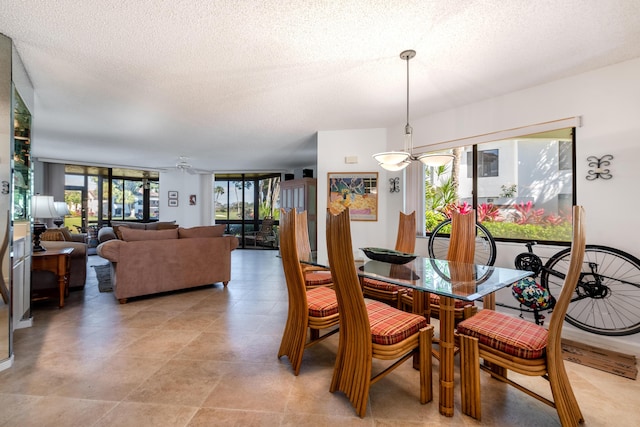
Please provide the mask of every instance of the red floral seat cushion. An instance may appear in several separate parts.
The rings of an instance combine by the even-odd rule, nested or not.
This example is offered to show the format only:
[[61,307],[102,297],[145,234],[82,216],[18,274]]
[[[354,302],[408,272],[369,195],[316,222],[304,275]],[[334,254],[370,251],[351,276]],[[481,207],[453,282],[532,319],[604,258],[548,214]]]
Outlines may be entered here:
[[370,324],[373,343],[385,345],[395,344],[415,334],[421,329],[427,326],[428,324],[424,316],[417,315],[399,310],[381,302],[369,300],[367,300],[366,305]]
[[457,327],[458,333],[474,337],[481,343],[513,356],[526,359],[536,359],[542,357],[546,351],[548,332],[545,328],[522,319],[510,316],[491,310],[484,309],[470,318],[459,323]]
[[384,291],[392,293],[397,293],[401,289],[405,289],[405,288],[397,285],[382,281],[370,278],[363,278],[363,287]]
[[338,313],[338,305],[335,292],[334,290],[328,287],[317,287],[319,288],[314,288],[307,291],[307,302],[310,316],[317,317],[326,317]]
[[305,283],[307,287],[316,286],[326,285],[332,283],[332,279],[330,271],[311,271],[305,273],[304,278],[305,276]]

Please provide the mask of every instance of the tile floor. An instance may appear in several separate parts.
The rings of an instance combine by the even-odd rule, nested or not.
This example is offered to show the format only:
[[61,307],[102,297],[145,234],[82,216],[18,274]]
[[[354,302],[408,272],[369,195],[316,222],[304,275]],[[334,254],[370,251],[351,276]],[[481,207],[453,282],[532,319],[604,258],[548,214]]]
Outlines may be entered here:
[[[343,394],[328,391],[338,339],[337,335],[306,351],[300,375],[295,377],[286,358],[278,360],[276,356],[287,311],[286,289],[280,264],[273,251],[236,250],[233,254],[233,278],[226,290],[221,284],[190,291],[133,300],[125,305],[118,304],[111,293],[98,293],[94,269],[88,268],[88,285],[84,291],[72,293],[64,309],[58,310],[55,301],[34,306],[34,327],[15,331],[15,362],[13,367],[0,373],[0,426],[216,426],[437,426],[442,425],[559,426],[555,411],[518,391],[482,374],[483,422],[478,422],[460,413],[459,397],[456,391],[456,413],[451,419],[439,415],[437,401],[437,360],[434,364],[434,402],[420,406],[417,382],[418,373],[407,363],[372,387],[367,415],[364,419],[356,417],[350,404]],[[640,415],[640,383],[572,363],[566,365],[588,426],[637,426]],[[549,385],[538,379],[528,381],[546,392]],[[90,263],[105,262],[92,256]]]

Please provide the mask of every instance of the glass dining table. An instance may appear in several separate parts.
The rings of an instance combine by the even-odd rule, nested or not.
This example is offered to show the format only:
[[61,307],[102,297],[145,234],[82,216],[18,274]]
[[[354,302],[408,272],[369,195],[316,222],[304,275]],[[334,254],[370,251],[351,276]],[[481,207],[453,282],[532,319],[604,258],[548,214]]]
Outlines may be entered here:
[[[439,345],[440,349],[439,396],[439,408],[441,415],[454,416],[454,365],[455,349],[454,334],[455,330],[454,313],[454,300],[475,301],[483,298],[485,308],[494,309],[494,292],[510,285],[525,277],[532,275],[531,272],[508,268],[452,262],[418,256],[413,260],[405,264],[394,264],[372,260],[355,262],[358,276],[371,278],[414,289],[413,304],[413,312],[424,315],[430,320],[429,292],[440,296],[440,312],[439,316],[440,328]],[[308,264],[329,268],[327,260],[319,259],[316,253],[311,255],[310,259],[301,261]]]

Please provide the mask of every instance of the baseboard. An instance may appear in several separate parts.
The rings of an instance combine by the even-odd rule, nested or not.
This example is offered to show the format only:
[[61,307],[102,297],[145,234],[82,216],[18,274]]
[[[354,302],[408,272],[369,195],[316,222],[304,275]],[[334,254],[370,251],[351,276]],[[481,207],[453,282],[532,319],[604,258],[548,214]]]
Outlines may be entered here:
[[635,356],[586,344],[582,342],[578,342],[566,339],[562,339],[563,358],[568,361],[580,364],[617,375],[635,380],[637,377],[638,370]]

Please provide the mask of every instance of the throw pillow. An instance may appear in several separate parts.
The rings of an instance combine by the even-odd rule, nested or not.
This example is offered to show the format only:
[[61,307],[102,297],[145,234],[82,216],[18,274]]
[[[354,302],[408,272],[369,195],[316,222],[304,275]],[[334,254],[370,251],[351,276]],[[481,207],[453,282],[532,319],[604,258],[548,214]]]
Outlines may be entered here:
[[183,228],[181,227],[178,229],[179,233],[179,238],[197,238],[218,237],[222,236],[226,227],[225,225],[214,225],[212,226],[202,226],[187,228]]
[[159,230],[174,229],[178,228],[178,225],[173,222],[159,222],[157,223],[156,224],[156,228],[154,229]]
[[49,229],[47,230],[41,234],[40,239],[42,241],[65,241],[64,235],[62,233],[59,229]]
[[157,240],[176,239],[178,238],[178,229],[168,230],[142,230],[125,227],[120,227],[120,231],[122,235],[122,240],[130,242],[131,241]]
[[64,228],[59,228],[59,229],[63,236],[65,241],[73,241],[70,231],[67,227],[62,227]]
[[116,236],[119,240],[124,240],[122,236],[121,230],[125,228],[131,228],[126,225],[113,225],[113,227],[112,227]]

